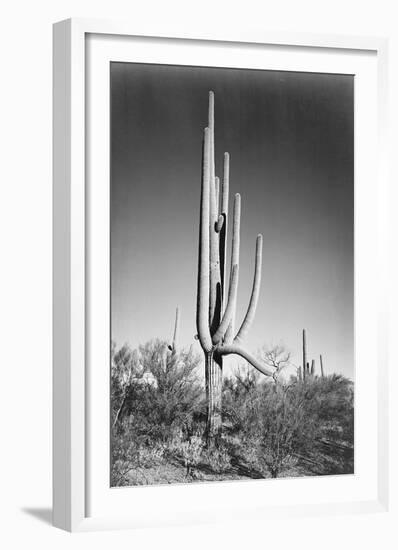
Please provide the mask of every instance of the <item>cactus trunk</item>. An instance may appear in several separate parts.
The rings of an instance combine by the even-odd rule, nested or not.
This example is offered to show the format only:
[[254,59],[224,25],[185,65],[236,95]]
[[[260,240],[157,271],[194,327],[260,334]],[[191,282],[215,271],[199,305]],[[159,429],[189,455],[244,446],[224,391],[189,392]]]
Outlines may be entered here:
[[207,440],[209,445],[216,444],[221,436],[222,424],[222,357],[217,354],[210,353],[206,355],[205,362],[206,386],[207,408],[207,421],[206,430]]

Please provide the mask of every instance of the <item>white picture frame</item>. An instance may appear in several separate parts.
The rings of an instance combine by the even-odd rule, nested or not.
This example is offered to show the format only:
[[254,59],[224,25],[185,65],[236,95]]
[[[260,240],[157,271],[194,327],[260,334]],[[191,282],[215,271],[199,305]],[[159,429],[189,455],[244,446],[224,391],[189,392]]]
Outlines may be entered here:
[[[387,44],[385,39],[360,37],[316,36],[307,34],[222,30],[218,35],[206,32],[193,36],[176,29],[167,29],[153,37],[150,29],[136,29],[133,24],[72,18],[54,25],[54,282],[53,437],[53,520],[55,526],[71,531],[210,522],[238,518],[288,517],[386,510],[388,489],[387,436],[387,364],[386,271],[388,230],[385,213],[388,206],[386,163],[386,69]],[[362,357],[364,343],[377,331],[366,369],[377,369],[377,384],[371,386],[365,375],[357,386],[356,406],[371,418],[368,447],[359,445],[358,452],[363,458],[355,475],[344,480],[315,478],[305,485],[306,480],[280,481],[281,485],[267,485],[268,502],[263,497],[264,480],[254,482],[117,489],[110,495],[104,481],[106,465],[104,442],[110,429],[106,419],[108,402],[102,380],[88,368],[91,355],[90,342],[103,334],[104,326],[92,329],[87,320],[92,315],[93,291],[104,296],[108,278],[92,284],[90,266],[105,268],[104,256],[92,254],[90,244],[100,230],[98,222],[106,218],[108,171],[99,169],[97,192],[93,195],[89,184],[93,169],[92,159],[106,148],[106,137],[92,146],[88,139],[94,119],[91,110],[106,107],[107,94],[100,95],[97,107],[91,100],[89,78],[106,93],[103,68],[110,59],[147,60],[178,63],[195,55],[198,65],[210,46],[219,66],[227,48],[237,56],[243,51],[239,67],[248,66],[248,51],[252,62],[272,68],[263,53],[270,50],[274,59],[281,52],[295,70],[337,71],[343,65],[343,71],[362,75],[366,94],[358,96],[358,102],[368,106],[372,121],[366,120],[359,145],[356,149],[355,172],[356,199],[361,206],[356,221],[359,227],[357,264],[367,268],[366,247],[379,256],[378,267],[361,279],[356,299],[357,357]],[[372,227],[366,227],[366,218],[377,196],[377,206]],[[106,136],[106,119],[95,130],[97,136]],[[364,108],[360,108],[355,130],[360,132]],[[152,502],[150,518],[144,511],[147,499]],[[105,308],[98,318],[106,318]],[[373,129],[371,137],[364,130]]]

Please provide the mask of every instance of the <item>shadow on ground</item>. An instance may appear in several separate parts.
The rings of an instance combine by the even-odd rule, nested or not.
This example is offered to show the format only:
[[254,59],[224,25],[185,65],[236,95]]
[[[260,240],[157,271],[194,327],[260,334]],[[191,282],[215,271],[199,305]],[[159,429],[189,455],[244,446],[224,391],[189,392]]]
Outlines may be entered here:
[[21,509],[24,513],[33,517],[40,521],[49,525],[52,525],[52,509],[50,508],[38,508],[30,507],[28,508],[23,508]]

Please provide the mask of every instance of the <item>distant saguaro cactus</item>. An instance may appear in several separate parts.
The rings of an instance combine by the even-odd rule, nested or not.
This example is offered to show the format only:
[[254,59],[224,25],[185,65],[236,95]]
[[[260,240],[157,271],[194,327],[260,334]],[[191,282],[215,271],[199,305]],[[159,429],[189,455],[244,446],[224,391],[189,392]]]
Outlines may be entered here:
[[321,354],[320,356],[320,362],[321,374],[322,378],[325,376],[324,371],[323,358]]
[[300,381],[302,381],[303,377],[303,372],[301,366],[298,366],[297,369],[297,379]]
[[173,352],[175,353],[177,349],[178,340],[179,332],[179,307],[176,308],[174,331],[173,338],[173,340],[172,344],[168,345],[168,349]]
[[208,126],[204,130],[202,161],[202,171],[200,213],[197,304],[197,325],[198,337],[205,356],[205,370],[207,405],[207,436],[209,442],[216,441],[221,432],[221,401],[223,356],[234,354],[239,355],[245,359],[254,367],[267,376],[272,376],[271,372],[265,365],[246,350],[244,342],[254,318],[260,290],[262,258],[262,235],[258,235],[256,241],[254,280],[247,313],[239,329],[235,335],[235,317],[239,270],[240,228],[240,220],[241,198],[239,194],[235,194],[232,229],[232,248],[228,295],[226,280],[226,250],[228,219],[229,185],[229,166],[230,158],[228,153],[224,153],[224,169],[221,190],[219,180],[215,174],[214,115],[214,92],[209,92]]
[[306,379],[307,369],[307,358],[306,339],[306,333],[305,329],[303,329],[302,334],[302,338],[303,358],[303,377],[304,381]]

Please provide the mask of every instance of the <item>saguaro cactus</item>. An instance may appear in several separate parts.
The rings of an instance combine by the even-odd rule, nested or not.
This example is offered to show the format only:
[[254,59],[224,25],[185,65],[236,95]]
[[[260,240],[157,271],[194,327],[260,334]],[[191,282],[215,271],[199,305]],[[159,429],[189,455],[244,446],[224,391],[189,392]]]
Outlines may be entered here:
[[179,327],[179,307],[176,308],[174,331],[173,338],[173,340],[172,344],[168,345],[168,349],[173,352],[175,353],[177,348],[178,343]]
[[300,365],[298,368],[297,366],[297,377],[299,381],[302,381],[303,377],[302,367],[301,369]]
[[304,381],[306,378],[307,362],[307,358],[306,339],[306,333],[305,329],[303,329],[302,334],[303,362],[303,375]]
[[209,92],[208,126],[204,130],[202,160],[202,173],[200,211],[197,307],[197,325],[198,337],[205,356],[205,372],[207,403],[207,436],[209,441],[215,441],[221,432],[221,402],[223,357],[232,354],[239,355],[265,375],[271,376],[271,371],[245,348],[244,342],[254,318],[260,290],[262,258],[262,235],[258,235],[256,241],[254,281],[249,304],[246,315],[237,333],[234,328],[239,271],[240,223],[241,199],[239,194],[235,194],[232,229],[232,246],[230,275],[227,296],[226,271],[226,249],[228,222],[229,176],[230,157],[228,153],[224,153],[224,161],[222,186],[215,173],[214,116],[214,92]]
[[321,376],[323,378],[325,376],[324,371],[323,358],[321,354],[320,356],[320,360]]

